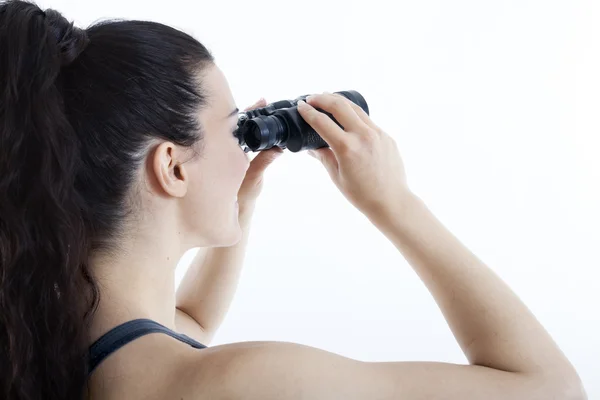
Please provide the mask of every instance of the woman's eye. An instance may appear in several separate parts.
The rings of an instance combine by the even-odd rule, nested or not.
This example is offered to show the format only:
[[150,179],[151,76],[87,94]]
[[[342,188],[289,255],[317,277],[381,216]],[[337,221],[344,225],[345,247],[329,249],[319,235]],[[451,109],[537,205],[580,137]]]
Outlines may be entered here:
[[234,129],[232,133],[234,137],[235,137],[238,142],[239,145],[242,146],[242,142],[238,134],[239,134],[239,130],[238,129]]

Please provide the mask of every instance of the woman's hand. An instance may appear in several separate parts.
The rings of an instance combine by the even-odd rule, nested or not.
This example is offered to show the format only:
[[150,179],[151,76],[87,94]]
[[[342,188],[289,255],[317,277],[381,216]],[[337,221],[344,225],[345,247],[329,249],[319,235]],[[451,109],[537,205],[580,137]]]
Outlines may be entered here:
[[[263,178],[264,172],[269,165],[283,153],[282,149],[278,147],[274,147],[268,150],[259,152],[251,161],[244,180],[238,193],[238,202],[240,205],[240,209],[249,206],[253,206],[262,190],[263,184]],[[244,111],[247,111],[258,108],[264,107],[268,104],[265,99],[262,98],[251,106],[247,107]],[[245,155],[250,159],[249,154]]]
[[[386,214],[393,213],[395,208],[401,205],[409,193],[403,162],[394,139],[376,125],[360,107],[344,97],[336,94],[322,94],[307,97],[308,104],[299,104],[298,111],[303,118],[331,147],[308,152],[321,161],[335,184],[350,202],[369,218],[381,217]],[[335,124],[333,120],[315,108],[331,113],[344,129]]]

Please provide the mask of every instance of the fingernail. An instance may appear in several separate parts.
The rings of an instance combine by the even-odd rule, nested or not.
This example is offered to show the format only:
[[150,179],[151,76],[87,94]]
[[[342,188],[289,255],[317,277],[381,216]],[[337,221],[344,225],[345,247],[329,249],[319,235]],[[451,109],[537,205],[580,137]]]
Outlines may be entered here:
[[298,106],[298,108],[305,108],[307,106],[305,102],[303,100],[299,100],[297,104]]

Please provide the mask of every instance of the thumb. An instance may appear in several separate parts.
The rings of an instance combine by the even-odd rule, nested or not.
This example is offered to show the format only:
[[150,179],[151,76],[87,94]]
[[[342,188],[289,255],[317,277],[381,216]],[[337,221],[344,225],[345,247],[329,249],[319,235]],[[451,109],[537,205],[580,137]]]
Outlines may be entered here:
[[308,154],[320,161],[324,165],[326,169],[329,173],[332,178],[337,175],[338,169],[338,163],[334,153],[330,148],[321,148],[314,150],[309,150]]

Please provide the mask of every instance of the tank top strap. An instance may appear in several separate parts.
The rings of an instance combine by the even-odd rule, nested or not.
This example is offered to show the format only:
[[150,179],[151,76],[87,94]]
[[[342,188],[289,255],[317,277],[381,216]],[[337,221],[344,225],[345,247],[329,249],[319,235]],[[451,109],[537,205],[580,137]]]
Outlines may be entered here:
[[195,348],[202,349],[208,347],[184,334],[178,333],[153,320],[147,319],[137,319],[128,321],[115,327],[103,335],[90,346],[89,351],[89,374],[91,374],[98,365],[107,357],[128,343],[142,336],[153,333],[164,333]]

